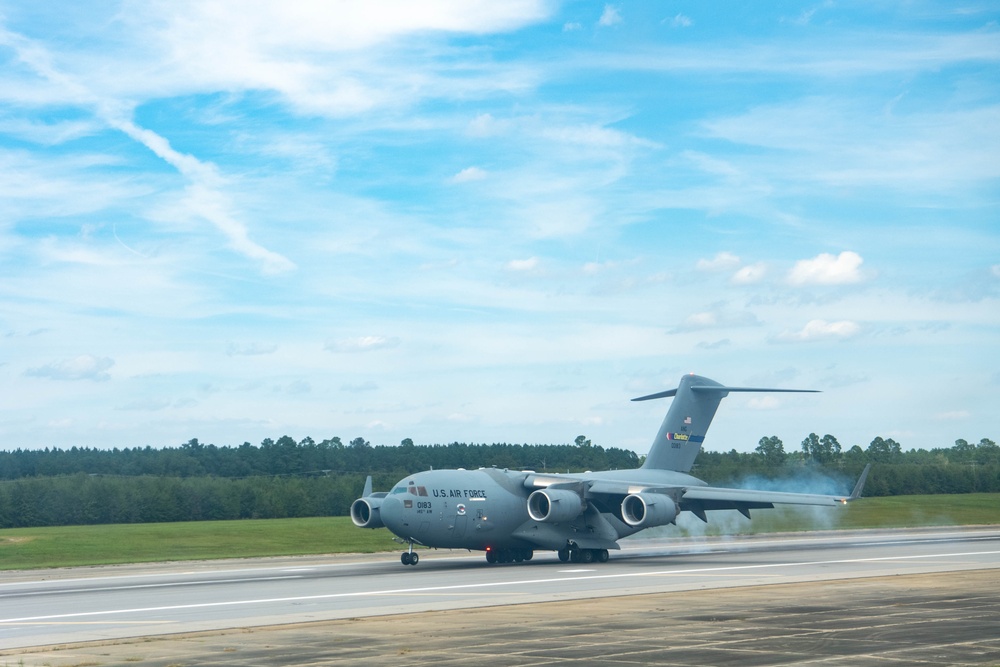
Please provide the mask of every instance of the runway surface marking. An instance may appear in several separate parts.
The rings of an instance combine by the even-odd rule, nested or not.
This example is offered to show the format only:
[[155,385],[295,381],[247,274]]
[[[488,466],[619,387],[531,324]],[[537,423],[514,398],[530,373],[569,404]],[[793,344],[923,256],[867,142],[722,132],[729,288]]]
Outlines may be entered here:
[[6,619],[0,619],[0,625],[74,618],[219,607],[304,601],[356,597],[371,597],[435,592],[446,593],[462,590],[577,581],[582,580],[614,579],[684,575],[696,573],[714,573],[782,568],[792,566],[817,566],[854,563],[895,562],[916,560],[954,558],[1000,554],[1000,550],[975,552],[964,552],[852,559],[839,559],[793,563],[775,563],[735,566],[697,568],[634,573],[598,574],[584,576],[558,577],[497,582],[481,582],[465,584],[327,594],[320,595],[232,601],[86,612]]

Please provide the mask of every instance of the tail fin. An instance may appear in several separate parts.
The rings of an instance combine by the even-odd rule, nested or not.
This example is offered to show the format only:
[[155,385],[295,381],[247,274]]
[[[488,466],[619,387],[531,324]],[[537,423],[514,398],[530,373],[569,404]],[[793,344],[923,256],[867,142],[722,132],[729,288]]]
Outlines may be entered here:
[[815,390],[803,390],[727,387],[707,378],[692,374],[683,376],[677,388],[633,399],[634,402],[669,397],[674,397],[642,468],[686,472],[690,470],[699,452],[709,426],[722,399],[732,392],[804,392],[815,393]]

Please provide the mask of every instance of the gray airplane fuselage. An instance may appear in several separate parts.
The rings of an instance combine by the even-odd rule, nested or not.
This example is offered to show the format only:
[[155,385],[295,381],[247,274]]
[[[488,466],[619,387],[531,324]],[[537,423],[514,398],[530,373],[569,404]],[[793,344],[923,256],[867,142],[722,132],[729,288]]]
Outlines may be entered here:
[[[381,519],[386,528],[402,539],[426,546],[477,550],[548,547],[556,550],[566,545],[567,535],[580,537],[575,543],[609,543],[642,530],[620,520],[611,506],[604,511],[595,503],[567,525],[562,524],[557,531],[549,522],[532,520],[526,502],[534,489],[574,481],[578,477],[521,471],[484,468],[476,470],[445,470],[420,472],[404,478],[384,497],[380,509]],[[702,481],[682,473],[638,469],[587,473],[587,480],[621,480],[640,489],[652,485],[689,486],[705,485]]]

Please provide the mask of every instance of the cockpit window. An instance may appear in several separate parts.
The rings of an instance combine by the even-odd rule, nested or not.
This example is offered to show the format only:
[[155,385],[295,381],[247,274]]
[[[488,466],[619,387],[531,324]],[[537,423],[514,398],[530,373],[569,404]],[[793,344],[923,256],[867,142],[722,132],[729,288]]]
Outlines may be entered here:
[[406,487],[402,486],[398,486],[393,489],[392,488],[391,494],[394,495],[403,494],[407,492],[407,491]]
[[425,486],[411,486],[407,489],[410,495],[421,496],[425,497],[429,495]]

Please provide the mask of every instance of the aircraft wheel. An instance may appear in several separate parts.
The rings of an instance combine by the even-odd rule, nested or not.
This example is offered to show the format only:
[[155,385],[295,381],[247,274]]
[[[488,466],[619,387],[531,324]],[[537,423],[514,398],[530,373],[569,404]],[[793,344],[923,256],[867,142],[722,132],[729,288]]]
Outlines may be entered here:
[[524,561],[528,561],[532,560],[533,556],[533,551],[534,550],[528,549],[524,551]]
[[401,563],[404,565],[411,565],[411,554],[407,552],[403,552],[401,555]]
[[609,553],[607,549],[602,549],[596,551],[595,555],[598,562],[603,563],[607,562],[609,559]]
[[513,550],[512,558],[514,562],[519,563],[523,562],[524,558],[523,553],[520,549]]
[[495,564],[497,561],[497,557],[496,553],[492,550],[488,550],[486,553],[486,559],[487,563],[491,564]]
[[570,561],[573,563],[581,563],[581,550],[577,549],[570,550]]
[[568,548],[558,549],[557,553],[559,560],[564,563],[569,561],[571,557],[571,553]]
[[589,549],[585,549],[580,551],[580,562],[585,563],[591,563],[594,559],[594,550]]
[[414,552],[410,554],[410,560],[409,564],[413,566],[417,565],[419,561],[419,554],[415,552]]

